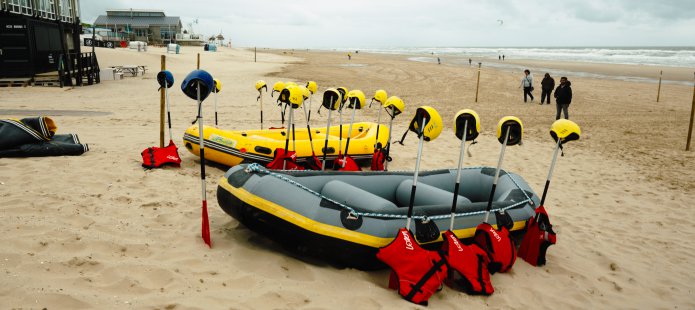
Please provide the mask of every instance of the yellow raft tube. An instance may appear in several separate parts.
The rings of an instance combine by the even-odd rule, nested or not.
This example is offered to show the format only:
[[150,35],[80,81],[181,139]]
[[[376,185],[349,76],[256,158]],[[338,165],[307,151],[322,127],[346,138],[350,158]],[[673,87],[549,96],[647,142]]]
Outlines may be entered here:
[[[239,164],[256,162],[265,166],[273,160],[275,148],[285,149],[286,129],[249,130],[245,131],[233,131],[204,126],[203,131],[206,160],[229,166],[234,166]],[[344,155],[348,136],[350,136],[349,155],[358,162],[366,162],[371,161],[377,139],[377,124],[370,122],[353,123],[352,133],[348,133],[349,124],[342,125],[342,144],[339,149],[340,126],[332,126],[328,132],[328,145],[326,153],[327,161],[335,159],[338,155],[340,149]],[[296,136],[294,144],[290,135],[289,150],[296,151],[298,163],[302,163],[312,156],[312,151],[308,133],[305,127],[304,129],[295,129]],[[193,125],[186,130],[183,139],[184,147],[195,155],[199,157],[199,132],[198,125]],[[322,160],[326,134],[326,128],[317,129],[312,128],[313,147],[317,157]],[[389,133],[388,127],[381,124],[378,128],[378,141],[382,145],[386,145]]]

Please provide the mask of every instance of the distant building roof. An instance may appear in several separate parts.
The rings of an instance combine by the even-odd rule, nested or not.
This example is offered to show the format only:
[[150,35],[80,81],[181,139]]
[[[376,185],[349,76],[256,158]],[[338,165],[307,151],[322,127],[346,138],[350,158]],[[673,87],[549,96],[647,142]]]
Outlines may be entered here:
[[131,17],[129,16],[138,17],[153,17],[166,16],[163,10],[156,10],[134,9],[110,9],[106,11],[106,16],[126,16]]
[[124,25],[128,24],[132,27],[148,27],[151,25],[170,25],[174,26],[178,25],[181,26],[180,17],[176,16],[132,16],[134,17],[126,16],[116,16],[100,15],[94,22],[95,25],[112,25],[116,24],[120,25]]

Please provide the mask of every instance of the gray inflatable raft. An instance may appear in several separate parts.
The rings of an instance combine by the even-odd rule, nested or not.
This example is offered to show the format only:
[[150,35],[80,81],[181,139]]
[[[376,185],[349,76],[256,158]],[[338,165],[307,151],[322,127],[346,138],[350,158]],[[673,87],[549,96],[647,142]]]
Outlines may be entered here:
[[[379,248],[388,245],[395,237],[398,229],[405,226],[413,176],[413,172],[362,172],[270,171],[257,164],[233,166],[220,180],[217,193],[218,202],[223,210],[252,230],[278,242],[291,250],[298,250],[338,265],[366,270],[385,267],[375,256]],[[442,241],[441,235],[449,228],[456,168],[419,172],[413,215],[415,225],[411,226],[418,242],[426,248],[438,248]],[[463,168],[453,232],[461,239],[473,238],[476,227],[483,221],[495,171],[493,167]],[[525,228],[525,221],[532,217],[539,202],[537,195],[521,177],[512,173],[501,171],[492,207],[493,211],[502,210],[508,213],[515,223],[511,230],[518,233]],[[490,216],[490,224],[495,224],[495,216]]]

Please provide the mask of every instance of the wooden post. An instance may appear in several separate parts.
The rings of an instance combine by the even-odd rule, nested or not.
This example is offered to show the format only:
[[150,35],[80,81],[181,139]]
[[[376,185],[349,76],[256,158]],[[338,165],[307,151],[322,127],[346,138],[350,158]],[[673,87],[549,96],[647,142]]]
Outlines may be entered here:
[[197,56],[197,65],[196,67],[199,71],[200,67],[200,53],[198,53]]
[[[691,135],[692,136],[693,123],[695,116],[695,84],[694,82],[693,89],[693,97],[692,102],[690,119],[688,132],[686,148],[686,152],[690,150]],[[695,76],[695,71],[694,74]]]
[[[160,140],[160,147],[164,147],[164,134],[165,112],[165,91],[167,90],[163,86],[160,90],[160,134],[159,132]],[[166,69],[166,57],[165,55],[161,55],[161,69],[162,71]],[[166,86],[166,81],[165,84]]]
[[663,71],[660,71],[659,83],[658,84],[657,97],[656,101],[657,103],[659,102],[660,94],[660,90],[661,86],[662,78]]
[[478,100],[479,86],[480,79],[481,67],[482,63],[480,61],[479,64],[477,79],[476,92],[475,101],[477,104]]
[[254,62],[258,61],[257,60],[256,53],[256,47],[254,47]]

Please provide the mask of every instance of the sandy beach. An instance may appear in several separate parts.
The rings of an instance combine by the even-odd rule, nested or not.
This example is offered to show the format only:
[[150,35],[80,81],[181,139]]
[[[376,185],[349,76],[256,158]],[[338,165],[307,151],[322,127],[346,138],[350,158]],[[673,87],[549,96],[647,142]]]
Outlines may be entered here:
[[[177,79],[170,91],[174,140],[181,148],[182,168],[142,169],[140,151],[159,142],[159,95],[156,78],[164,48],[151,48],[143,54],[128,50],[97,49],[99,65],[147,65],[146,75],[77,88],[38,87],[0,88],[0,119],[47,115],[56,121],[59,133],[76,133],[91,151],[77,157],[0,158],[0,294],[1,308],[44,309],[418,309],[387,288],[389,270],[369,272],[337,268],[327,263],[296,256],[238,223],[217,206],[216,183],[226,170],[212,166],[207,169],[207,186],[213,247],[209,250],[200,239],[200,184],[198,159],[182,147],[182,135],[196,117],[196,103],[180,92],[180,82],[196,65],[196,53],[201,52],[201,66],[224,84],[218,98],[220,127],[238,130],[260,127],[254,83],[261,78],[271,85],[276,81],[317,82],[320,90],[338,86],[363,90],[369,99],[378,88],[404,99],[407,110],[395,120],[393,136],[400,138],[418,105],[435,106],[445,121],[441,137],[425,146],[421,169],[455,168],[459,143],[452,131],[453,116],[461,109],[471,108],[481,116],[482,132],[465,163],[470,166],[495,166],[500,149],[494,133],[498,119],[511,114],[524,121],[524,146],[508,147],[503,167],[524,177],[538,194],[542,192],[554,145],[547,131],[555,118],[555,104],[538,106],[543,69],[596,73],[601,75],[657,78],[660,69],[667,79],[680,82],[661,85],[660,103],[656,103],[657,83],[568,75],[575,95],[568,114],[583,129],[581,140],[568,144],[556,168],[546,204],[558,235],[558,244],[549,249],[547,266],[533,267],[519,259],[510,273],[493,275],[495,294],[489,297],[470,296],[446,287],[431,298],[429,309],[488,307],[494,309],[690,309],[695,308],[695,222],[689,208],[695,198],[695,151],[684,152],[693,90],[691,68],[683,68],[508,60],[533,72],[536,84],[535,102],[524,103],[520,83],[522,69],[497,69],[484,65],[480,74],[480,89],[476,100],[477,66],[409,61],[408,56],[353,53],[349,62],[345,52],[262,50],[255,63],[253,50],[222,48],[216,53],[204,53],[201,48],[183,47],[181,55],[167,54],[167,67]],[[391,170],[413,170],[418,142],[410,135],[403,146],[393,146]],[[279,110],[267,94],[264,107],[265,123],[280,125]],[[358,111],[356,121],[376,121],[377,108]],[[205,103],[205,123],[214,124],[213,95]],[[325,125],[325,115],[312,117],[312,126]]]

